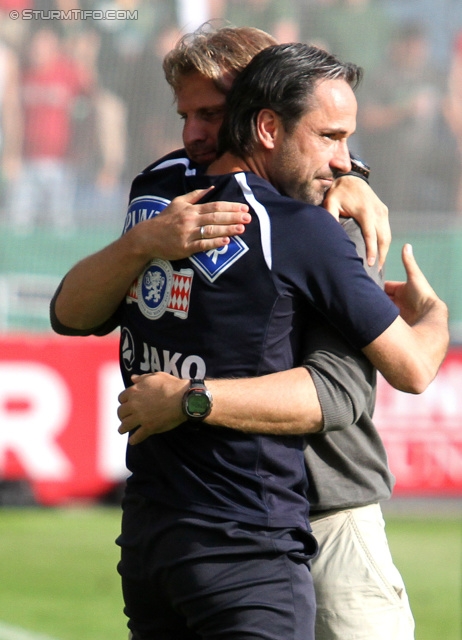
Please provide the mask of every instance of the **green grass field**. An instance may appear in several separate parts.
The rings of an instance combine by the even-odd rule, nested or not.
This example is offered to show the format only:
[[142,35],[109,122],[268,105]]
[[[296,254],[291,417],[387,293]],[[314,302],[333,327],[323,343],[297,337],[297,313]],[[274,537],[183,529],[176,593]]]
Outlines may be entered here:
[[[126,640],[127,634],[116,566],[118,554],[114,541],[119,529],[120,512],[118,508],[44,509],[5,509],[0,509],[0,640]],[[406,582],[417,625],[416,640],[459,640],[462,636],[462,522],[459,518],[439,516],[434,518],[386,516],[387,528],[392,552]]]

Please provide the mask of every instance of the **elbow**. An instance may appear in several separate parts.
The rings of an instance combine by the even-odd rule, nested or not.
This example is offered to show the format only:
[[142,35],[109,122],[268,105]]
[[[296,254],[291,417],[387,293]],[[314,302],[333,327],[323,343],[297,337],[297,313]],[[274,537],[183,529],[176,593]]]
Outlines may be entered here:
[[52,330],[59,335],[66,335],[65,329],[64,328],[60,323],[56,321],[56,319],[50,316],[50,325]]
[[[437,375],[440,368],[445,358],[449,344],[449,332],[448,338],[446,343],[442,342],[439,348],[434,351],[431,355],[426,357],[423,353],[410,363],[408,373],[404,382],[405,387],[402,391],[417,395],[423,393],[433,381]],[[404,367],[404,371],[407,369]]]
[[56,300],[52,300],[50,307],[50,312],[49,317],[52,330],[59,335],[68,336],[83,336],[90,335],[94,332],[92,328],[89,328],[85,326],[75,326],[76,323],[72,323],[72,326],[64,323],[58,316],[56,312],[55,301]]
[[403,392],[415,395],[418,395],[423,393],[434,379],[436,375],[437,371],[432,368],[428,368],[421,365],[407,369],[402,369],[398,372],[395,372],[396,375],[388,377],[386,376],[387,381],[396,389]]
[[414,381],[410,382],[406,380],[407,381],[398,381],[392,378],[386,378],[388,383],[394,388],[399,391],[410,394],[417,395],[421,394],[425,391],[429,384],[424,381]]
[[75,328],[69,327],[62,323],[58,318],[56,314],[53,309],[51,309],[49,318],[51,327],[53,331],[59,335],[69,336],[70,335],[75,335],[77,330]]
[[409,394],[418,395],[424,392],[427,388],[432,380],[417,380],[419,381],[414,381],[410,384],[403,385],[403,388],[399,389],[402,391]]
[[51,301],[49,311],[49,318],[51,327],[54,332],[60,335],[68,335],[74,330],[72,327],[68,327],[58,316],[56,309],[56,303],[58,294],[57,292]]

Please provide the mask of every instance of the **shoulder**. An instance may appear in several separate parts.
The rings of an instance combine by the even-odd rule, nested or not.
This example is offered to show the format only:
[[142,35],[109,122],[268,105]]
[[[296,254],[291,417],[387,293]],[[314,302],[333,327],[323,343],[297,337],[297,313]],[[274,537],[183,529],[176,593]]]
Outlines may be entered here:
[[197,174],[196,165],[190,161],[184,152],[184,149],[167,155],[148,166],[140,173],[136,176],[132,182],[129,197],[130,201],[140,196],[152,193],[153,189],[161,187],[172,193],[172,197],[179,195],[189,190],[186,183],[190,178],[194,178]]
[[185,149],[179,149],[168,154],[155,161],[142,170],[139,175],[145,175],[157,170],[177,165],[181,165],[190,170],[197,170],[199,166],[188,158]]

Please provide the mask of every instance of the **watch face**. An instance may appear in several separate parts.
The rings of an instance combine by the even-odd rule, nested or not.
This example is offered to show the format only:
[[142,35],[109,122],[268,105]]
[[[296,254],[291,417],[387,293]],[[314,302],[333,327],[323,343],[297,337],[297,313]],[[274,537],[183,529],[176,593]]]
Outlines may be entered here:
[[210,404],[209,398],[205,394],[199,393],[191,393],[188,398],[188,412],[194,415],[201,415],[206,414],[209,408]]

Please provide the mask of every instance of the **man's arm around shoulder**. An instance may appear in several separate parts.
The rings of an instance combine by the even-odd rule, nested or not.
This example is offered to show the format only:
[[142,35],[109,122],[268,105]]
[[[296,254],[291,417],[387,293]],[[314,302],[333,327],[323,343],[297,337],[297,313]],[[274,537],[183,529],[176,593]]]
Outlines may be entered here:
[[53,328],[60,331],[64,327],[87,333],[108,321],[115,312],[132,284],[148,263],[155,258],[173,260],[187,257],[197,252],[211,250],[228,244],[230,236],[242,234],[251,217],[246,206],[239,203],[217,202],[197,203],[210,189],[200,189],[175,198],[161,214],[154,218],[140,222],[114,242],[76,264],[68,273],[54,296],[52,307]]

